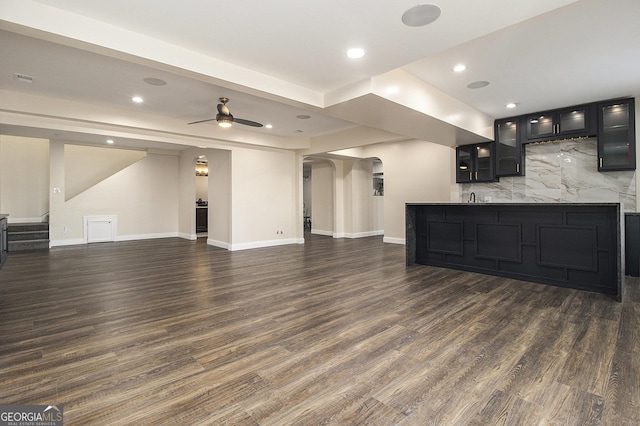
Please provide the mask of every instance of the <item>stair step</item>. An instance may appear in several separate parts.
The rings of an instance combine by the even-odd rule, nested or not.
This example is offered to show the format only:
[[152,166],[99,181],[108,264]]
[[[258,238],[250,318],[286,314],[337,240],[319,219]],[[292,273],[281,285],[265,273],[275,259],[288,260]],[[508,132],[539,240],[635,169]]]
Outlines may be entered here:
[[49,233],[47,229],[42,231],[8,231],[7,235],[8,241],[31,240],[49,240]]
[[36,240],[26,240],[12,241],[8,241],[8,251],[11,252],[21,251],[38,250],[42,250],[49,249],[49,239],[38,239]]
[[47,231],[48,233],[49,227],[49,223],[43,222],[38,222],[34,223],[9,223],[6,230],[10,233],[15,232],[38,231]]

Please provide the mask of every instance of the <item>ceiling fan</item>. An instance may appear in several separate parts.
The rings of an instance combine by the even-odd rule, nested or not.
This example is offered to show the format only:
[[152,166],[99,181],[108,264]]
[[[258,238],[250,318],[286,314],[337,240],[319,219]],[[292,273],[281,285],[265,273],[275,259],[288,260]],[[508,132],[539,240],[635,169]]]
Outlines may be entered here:
[[226,105],[229,99],[225,97],[219,97],[220,102],[217,106],[218,113],[215,118],[208,119],[192,122],[187,124],[194,124],[206,122],[216,120],[219,126],[224,127],[231,127],[232,123],[236,123],[245,125],[253,127],[263,127],[263,124],[253,121],[245,119],[240,118],[236,118],[231,114],[229,109]]

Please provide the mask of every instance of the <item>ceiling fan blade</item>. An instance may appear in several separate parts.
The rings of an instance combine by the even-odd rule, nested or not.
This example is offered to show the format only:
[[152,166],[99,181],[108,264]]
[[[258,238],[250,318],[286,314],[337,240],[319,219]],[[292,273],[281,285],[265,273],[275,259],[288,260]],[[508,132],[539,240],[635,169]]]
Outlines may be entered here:
[[210,121],[214,121],[216,120],[215,118],[211,118],[211,119],[200,120],[198,121],[187,123],[188,124],[196,124]]
[[242,124],[245,125],[253,127],[263,127],[263,124],[253,121],[240,118],[234,118],[234,123]]

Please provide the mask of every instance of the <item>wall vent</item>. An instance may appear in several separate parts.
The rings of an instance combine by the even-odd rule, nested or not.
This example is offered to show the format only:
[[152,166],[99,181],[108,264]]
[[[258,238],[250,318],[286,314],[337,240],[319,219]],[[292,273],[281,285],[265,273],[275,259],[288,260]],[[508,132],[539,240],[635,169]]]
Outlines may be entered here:
[[32,83],[34,79],[33,77],[23,74],[18,73],[14,73],[14,77],[17,81],[25,83]]
[[84,239],[86,243],[109,242],[117,241],[117,216],[113,215],[109,216],[84,216]]

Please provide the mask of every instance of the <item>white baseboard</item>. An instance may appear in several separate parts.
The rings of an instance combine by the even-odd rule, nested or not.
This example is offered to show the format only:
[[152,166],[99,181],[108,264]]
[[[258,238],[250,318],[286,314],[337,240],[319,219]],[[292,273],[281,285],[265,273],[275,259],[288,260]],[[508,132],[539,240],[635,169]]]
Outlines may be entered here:
[[344,234],[344,238],[363,238],[367,237],[384,235],[384,231],[380,230],[378,231],[372,231],[356,233],[348,233]]
[[229,249],[231,251],[245,250],[248,249],[261,248],[293,244],[297,244],[298,240],[294,238],[289,239],[284,239],[263,241],[237,244],[232,244]]
[[207,242],[207,244],[215,247],[222,248],[226,250],[229,250],[230,245],[227,242],[210,239],[208,237]]
[[177,237],[180,235],[177,233],[160,233],[156,234],[149,234],[129,235],[117,236],[115,241],[125,241],[144,240],[149,239],[170,238]]
[[178,233],[178,237],[183,239],[192,240],[192,241],[197,239],[197,235],[196,234]]
[[335,233],[331,231],[319,230],[314,230],[310,231],[313,234],[328,236],[335,238],[362,238],[367,237],[384,235],[384,230],[371,231],[356,233]]
[[86,244],[86,241],[82,238],[78,239],[74,239],[54,240],[50,240],[49,245],[50,248],[54,247],[63,246],[78,245],[82,244],[82,245]]
[[[178,233],[161,233],[159,234],[149,234],[129,235],[117,236],[115,241],[127,241],[142,240],[163,238],[167,238],[178,237]],[[49,246],[53,247],[75,245],[83,244],[87,244],[87,241],[82,238],[80,239],[72,239],[54,240],[50,240]]]
[[389,243],[396,244],[405,245],[406,243],[405,239],[401,238],[385,237],[383,239],[384,244],[385,243]]

